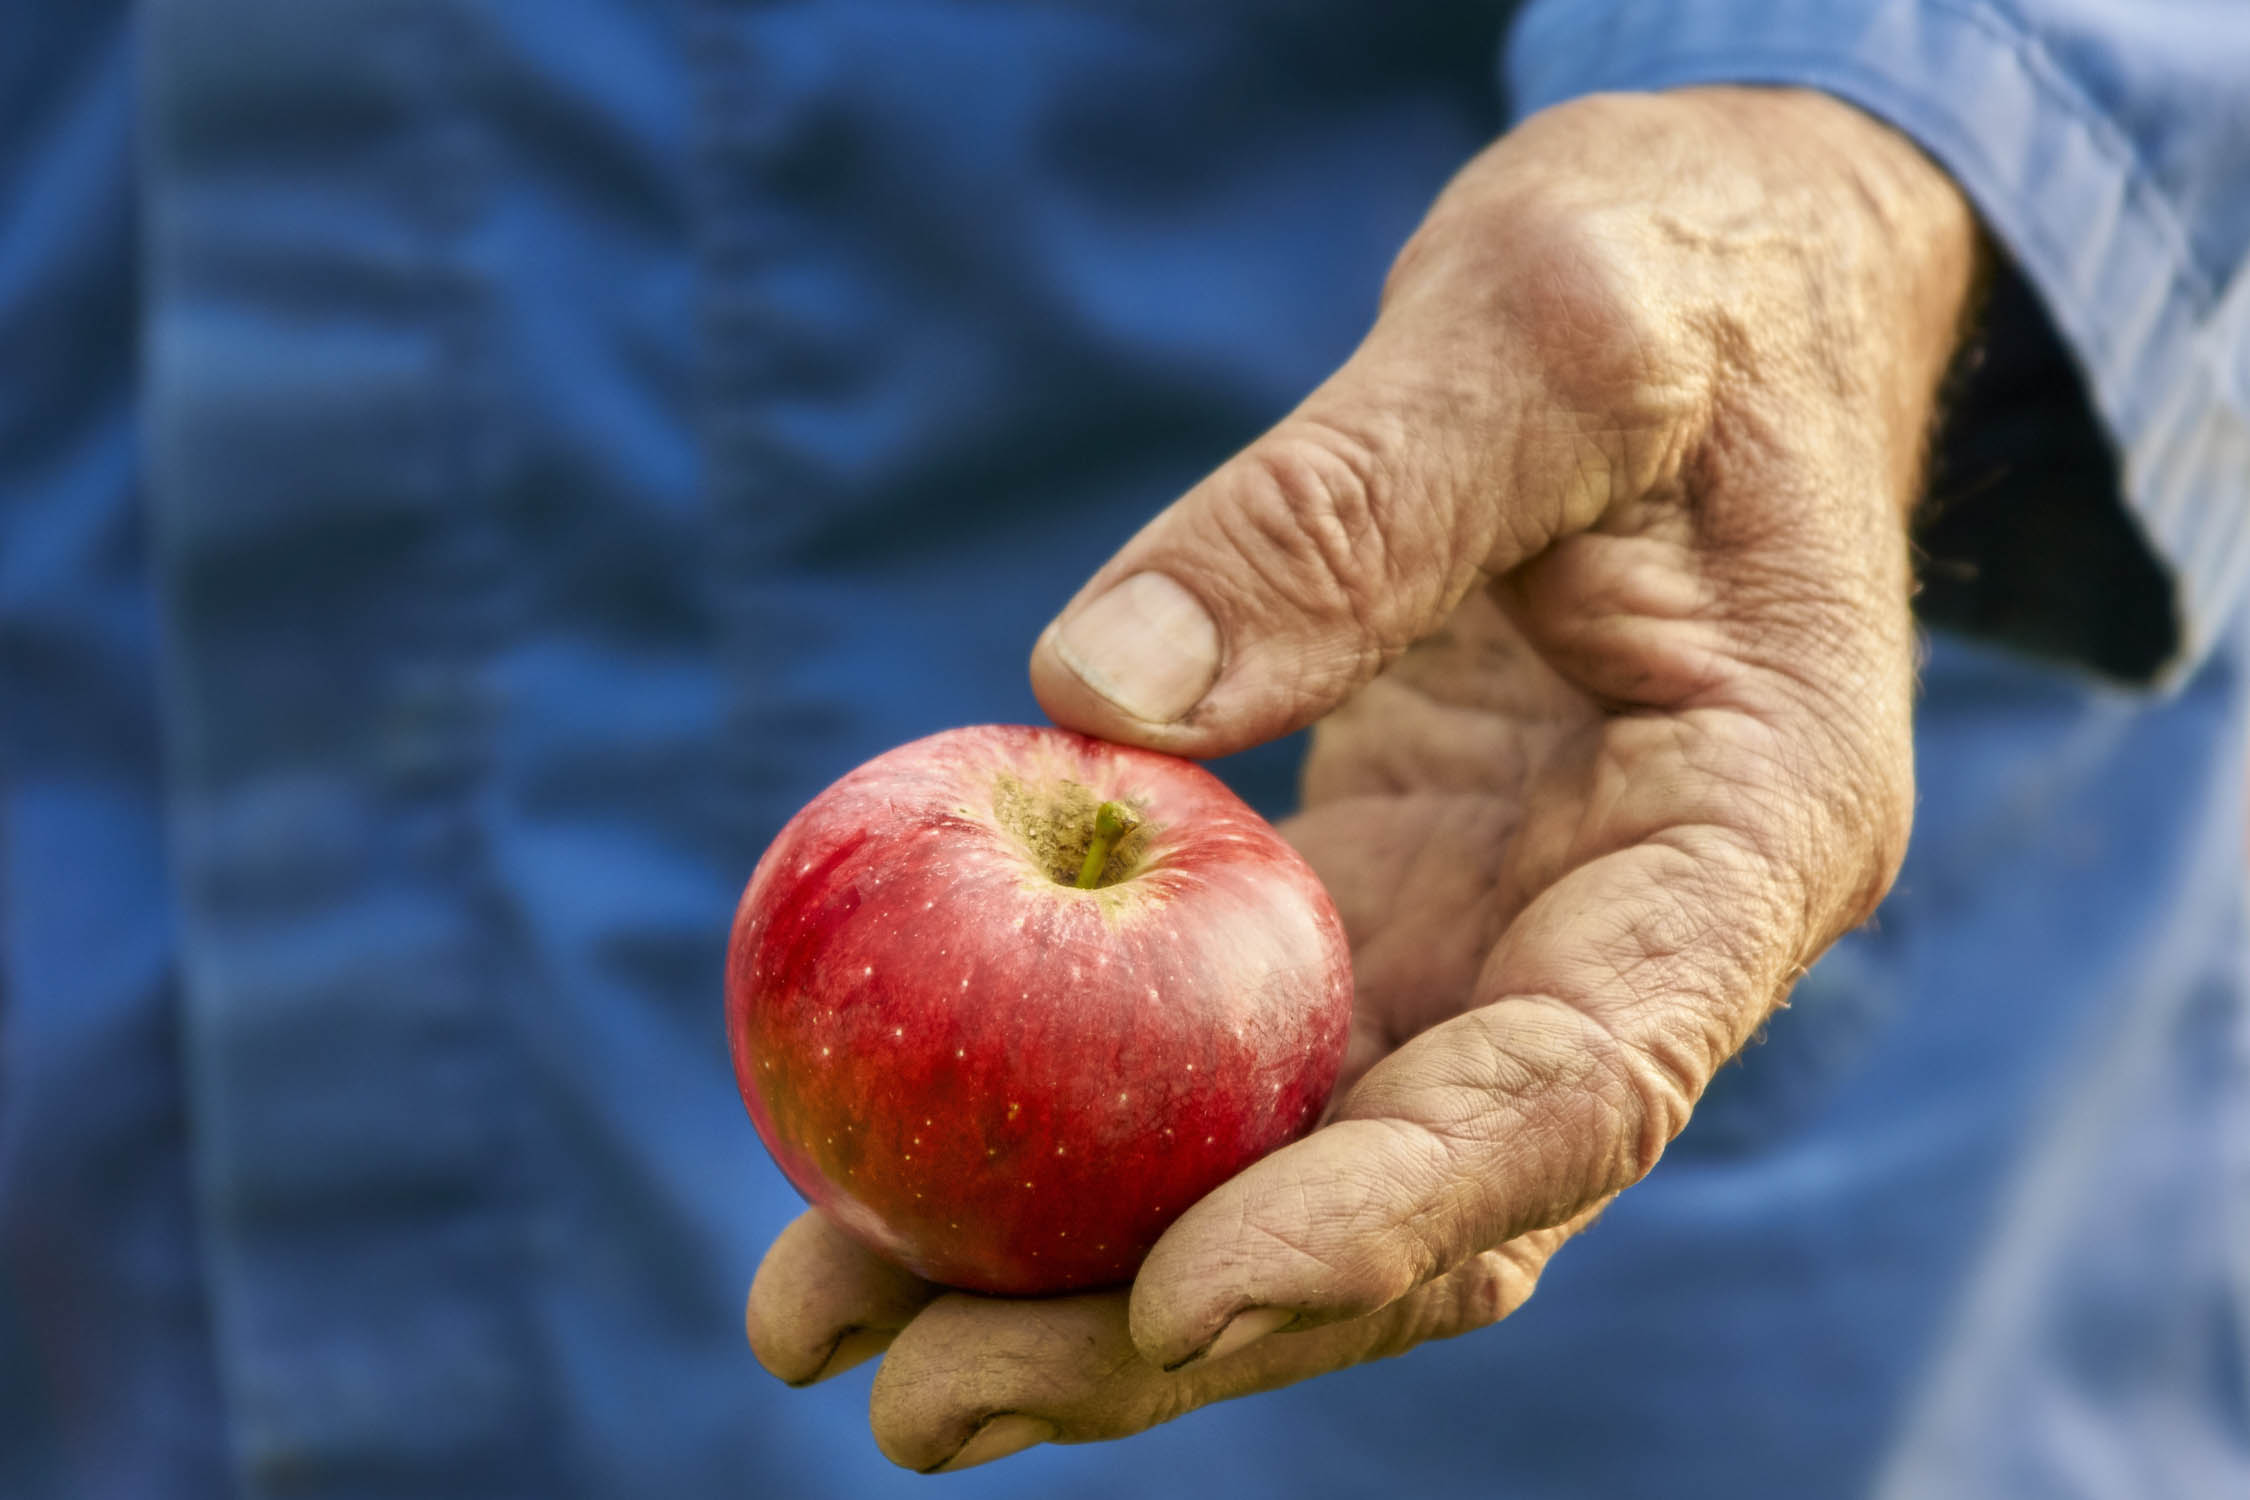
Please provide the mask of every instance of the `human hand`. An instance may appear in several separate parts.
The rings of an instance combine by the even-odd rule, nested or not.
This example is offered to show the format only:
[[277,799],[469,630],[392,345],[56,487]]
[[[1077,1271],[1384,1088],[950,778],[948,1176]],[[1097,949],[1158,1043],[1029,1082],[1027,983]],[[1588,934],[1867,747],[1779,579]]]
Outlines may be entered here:
[[1812,959],[1874,908],[1902,857],[1912,802],[1910,711],[1914,659],[1906,528],[1934,398],[1967,301],[1976,231],[1960,194],[1902,138],[1844,104],[1801,91],[1709,89],[1577,100],[1526,122],[1462,171],[1399,258],[1367,340],[1299,409],[1144,528],[1072,601],[1034,650],[1033,686],[1058,723],[1195,757],[1224,754],[1318,721],[1292,836],[1330,886],[1355,947],[1354,1044],[1329,1122],[1220,1187],[1171,1226],[1128,1289],[1028,1302],[947,1293],[882,1262],[809,1213],[777,1240],[754,1282],[747,1318],[757,1356],[783,1379],[815,1380],[889,1347],[871,1401],[875,1437],[893,1460],[920,1469],[968,1467],[1039,1441],[1121,1437],[1199,1406],[1491,1324],[1525,1300],[1552,1251],[1655,1163],[1717,1068],[1745,1043]]

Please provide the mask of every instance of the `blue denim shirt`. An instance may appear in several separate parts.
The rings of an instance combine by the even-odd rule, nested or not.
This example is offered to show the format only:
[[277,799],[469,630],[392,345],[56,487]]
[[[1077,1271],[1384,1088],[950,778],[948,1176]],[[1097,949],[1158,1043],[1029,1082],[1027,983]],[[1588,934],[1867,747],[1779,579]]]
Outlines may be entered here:
[[[1994,323],[1989,381],[1937,547],[1970,581],[1933,576],[1917,841],[1882,917],[1822,962],[1649,1179],[1556,1261],[1537,1300],[1499,1330],[1192,1417],[1119,1446],[1045,1450],[945,1483],[960,1494],[2208,1496],[2250,1490],[2250,1131],[2242,914],[2244,653],[2229,624],[2245,556],[2250,24],[2230,6],[2078,0],[1538,0],[1512,29],[1504,6],[1173,0],[969,4],[394,0],[8,0],[0,9],[0,1485],[6,1497],[874,1496],[918,1490],[864,1436],[865,1371],[806,1394],[775,1387],[743,1349],[738,1309],[758,1252],[798,1205],[756,1145],[730,1081],[717,996],[731,902],[768,835],[822,784],[873,752],[946,724],[1033,716],[1021,664],[1036,628],[1137,521],[1295,401],[1357,338],[1387,260],[1444,177],[1516,112],[1585,90],[1725,79],[1828,87],[1908,130],[1971,191],[2007,258],[2021,319]],[[1287,805],[1295,748],[1284,744],[1225,767],[1270,812]],[[2151,624],[2124,645],[2081,626],[2135,612]]]

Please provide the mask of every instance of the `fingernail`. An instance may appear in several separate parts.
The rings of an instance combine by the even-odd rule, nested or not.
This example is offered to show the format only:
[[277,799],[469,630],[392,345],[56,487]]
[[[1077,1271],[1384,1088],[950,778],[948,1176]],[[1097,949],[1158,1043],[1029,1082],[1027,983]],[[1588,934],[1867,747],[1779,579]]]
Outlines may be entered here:
[[955,1472],[1010,1456],[1053,1438],[1058,1430],[1051,1422],[1017,1413],[1003,1413],[988,1419],[955,1454],[929,1472]]
[[1063,622],[1054,643],[1061,660],[1093,690],[1127,714],[1150,723],[1171,723],[1199,703],[1218,675],[1221,651],[1218,629],[1203,605],[1184,587],[1164,573],[1146,572],[1129,576]]
[[883,1353],[895,1337],[893,1331],[860,1328],[850,1330],[838,1338],[820,1369],[801,1384],[815,1384],[845,1372]]
[[1294,1320],[1296,1314],[1285,1308],[1258,1307],[1244,1310],[1233,1317],[1207,1346],[1172,1368],[1176,1369],[1221,1358],[1239,1351],[1268,1336]]

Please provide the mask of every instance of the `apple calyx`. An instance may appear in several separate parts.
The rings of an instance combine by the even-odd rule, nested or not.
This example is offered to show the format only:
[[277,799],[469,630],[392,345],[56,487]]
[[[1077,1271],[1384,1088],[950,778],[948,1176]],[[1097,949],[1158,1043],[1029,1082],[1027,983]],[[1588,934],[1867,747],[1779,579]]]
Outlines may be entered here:
[[1075,881],[1076,888],[1090,890],[1098,886],[1112,850],[1120,839],[1140,826],[1141,819],[1131,808],[1117,801],[1103,801],[1097,809],[1092,837]]

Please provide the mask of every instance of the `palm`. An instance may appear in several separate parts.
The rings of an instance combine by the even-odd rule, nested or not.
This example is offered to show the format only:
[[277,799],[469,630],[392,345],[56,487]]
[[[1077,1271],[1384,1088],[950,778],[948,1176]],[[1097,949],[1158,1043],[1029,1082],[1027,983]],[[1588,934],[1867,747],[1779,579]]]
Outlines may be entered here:
[[1590,826],[1585,765],[1601,757],[1606,708],[1545,660],[1494,588],[1471,593],[1442,633],[1416,646],[1316,729],[1304,779],[1304,811],[1283,826],[1334,895],[1353,945],[1357,994],[1353,1032],[1338,1095],[1405,1041],[1479,1003],[1478,978],[1498,937],[1531,899],[1573,861],[1599,851],[1582,846]]

